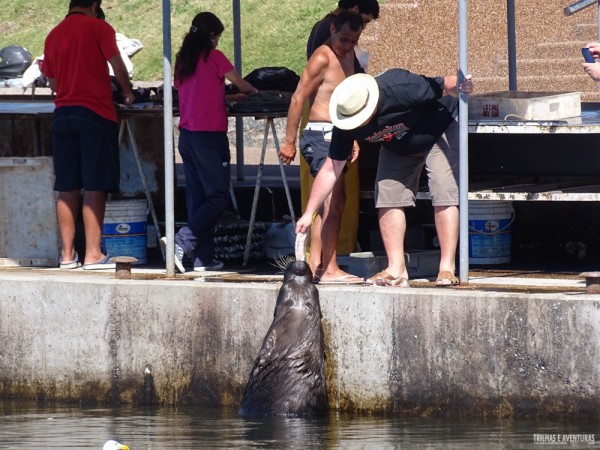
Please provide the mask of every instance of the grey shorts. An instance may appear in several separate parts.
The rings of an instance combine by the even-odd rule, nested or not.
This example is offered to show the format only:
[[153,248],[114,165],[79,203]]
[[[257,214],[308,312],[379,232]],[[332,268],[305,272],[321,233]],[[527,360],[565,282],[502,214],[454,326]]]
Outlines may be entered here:
[[375,188],[375,208],[398,207],[408,207],[415,206],[416,196],[418,191],[420,175],[424,166],[427,172],[428,184],[433,206],[455,206],[459,204],[459,129],[457,121],[453,121],[448,127],[445,132],[430,149],[414,154],[399,154],[381,148],[379,157]]

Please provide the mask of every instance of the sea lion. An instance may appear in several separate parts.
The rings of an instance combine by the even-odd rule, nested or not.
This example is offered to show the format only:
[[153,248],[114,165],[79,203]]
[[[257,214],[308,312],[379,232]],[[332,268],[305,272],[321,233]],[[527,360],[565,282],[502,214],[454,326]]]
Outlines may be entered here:
[[284,415],[288,416],[309,415],[325,411],[328,406],[324,361],[324,339],[321,321],[322,317],[318,291],[313,282],[313,274],[308,264],[303,261],[294,261],[287,266],[274,310],[274,319],[263,341],[261,349],[256,359],[243,395],[239,411],[241,416],[255,416]]

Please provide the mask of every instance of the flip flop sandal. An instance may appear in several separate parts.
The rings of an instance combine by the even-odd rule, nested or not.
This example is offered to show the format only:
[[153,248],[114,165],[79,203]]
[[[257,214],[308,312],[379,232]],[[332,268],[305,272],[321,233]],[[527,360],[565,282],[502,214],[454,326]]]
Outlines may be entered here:
[[384,270],[369,278],[367,282],[377,286],[392,286],[406,288],[410,287],[408,280],[406,278],[402,277],[395,278],[393,275]]
[[63,261],[61,257],[61,259],[59,264],[59,268],[62,270],[66,270],[73,269],[77,268],[81,266],[77,252],[75,252],[73,261]]
[[339,285],[360,284],[364,284],[366,282],[359,277],[349,274],[329,280],[322,280],[324,279],[319,280],[319,284],[326,285],[334,285],[338,284]]
[[85,264],[82,266],[83,270],[94,270],[115,269],[116,267],[116,263],[110,261],[111,256],[107,255],[104,258],[94,263]]
[[436,281],[436,286],[446,287],[451,286],[456,286],[460,284],[460,280],[450,271],[443,271],[438,274]]

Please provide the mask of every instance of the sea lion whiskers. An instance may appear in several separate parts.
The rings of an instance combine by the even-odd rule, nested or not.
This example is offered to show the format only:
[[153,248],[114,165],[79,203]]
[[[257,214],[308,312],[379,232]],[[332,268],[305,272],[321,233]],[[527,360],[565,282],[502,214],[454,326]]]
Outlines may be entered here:
[[273,266],[279,269],[283,272],[285,272],[285,271],[290,264],[296,261],[296,258],[292,255],[281,255],[276,258],[273,263],[269,263]]

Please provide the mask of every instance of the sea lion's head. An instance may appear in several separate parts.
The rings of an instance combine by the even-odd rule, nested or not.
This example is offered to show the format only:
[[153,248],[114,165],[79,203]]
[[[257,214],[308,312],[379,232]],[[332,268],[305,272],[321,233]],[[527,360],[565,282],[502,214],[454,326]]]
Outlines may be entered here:
[[302,309],[310,318],[314,313],[318,314],[317,318],[322,319],[318,292],[313,282],[313,274],[308,264],[304,261],[290,261],[285,269],[283,283],[275,307],[274,316],[277,317],[282,313],[281,308],[290,308],[299,313]]

